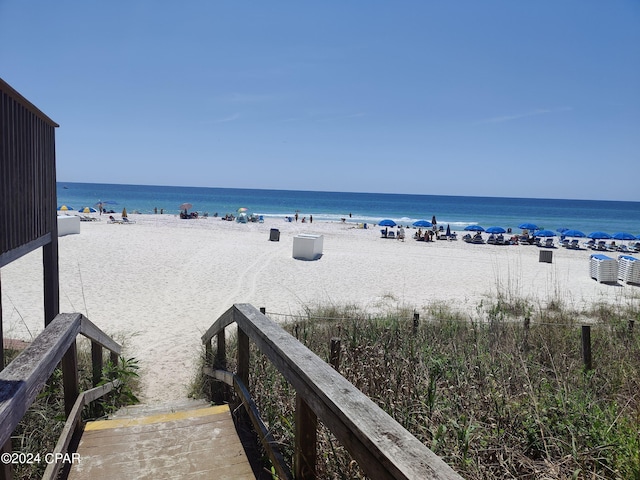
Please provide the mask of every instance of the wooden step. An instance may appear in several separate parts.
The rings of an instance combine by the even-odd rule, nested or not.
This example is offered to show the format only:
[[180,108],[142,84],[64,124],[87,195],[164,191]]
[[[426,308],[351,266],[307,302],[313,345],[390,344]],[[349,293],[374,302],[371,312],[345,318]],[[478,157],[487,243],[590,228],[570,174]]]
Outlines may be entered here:
[[170,411],[143,416],[122,417],[87,423],[78,446],[79,461],[73,465],[68,479],[176,479],[180,478],[251,479],[255,478],[237,434],[227,405],[176,411]]

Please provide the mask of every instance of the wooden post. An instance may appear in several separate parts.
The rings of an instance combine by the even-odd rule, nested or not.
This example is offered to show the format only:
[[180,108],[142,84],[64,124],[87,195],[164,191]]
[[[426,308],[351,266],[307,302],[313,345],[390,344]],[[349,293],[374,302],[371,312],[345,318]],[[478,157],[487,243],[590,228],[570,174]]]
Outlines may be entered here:
[[247,334],[239,328],[238,331],[238,375],[240,379],[247,389],[249,386],[249,368],[250,358],[249,347],[249,338]]
[[102,379],[103,359],[103,350],[101,345],[93,341],[91,343],[92,373],[92,384],[94,388],[99,384]]
[[79,394],[77,355],[76,342],[74,341],[69,348],[63,357],[61,363],[62,367],[63,381],[65,412],[66,416],[68,417],[72,410],[75,402]]
[[[217,345],[216,357],[212,359],[208,358],[213,361],[213,367],[216,369],[226,370],[227,366],[226,353],[226,337],[225,330],[223,329],[216,335]],[[228,398],[228,391],[229,389],[226,384],[219,382],[211,382],[212,390],[212,400],[217,404],[223,404]],[[211,340],[208,344],[211,350]]]
[[57,224],[57,219],[54,217],[52,225],[53,227],[51,234],[51,242],[43,247],[43,265],[44,287],[44,312],[45,316],[44,321],[45,327],[52,321],[59,312],[59,272],[58,247]]
[[[119,359],[118,354],[114,352],[110,352],[110,360],[114,367],[115,367],[114,370],[116,370],[117,370]],[[115,371],[114,372],[112,376],[114,379],[115,377]]]
[[317,452],[316,448],[317,440],[317,417],[301,396],[297,393],[296,398],[295,427],[295,443],[294,476],[296,479],[311,480],[315,480],[316,476],[316,462]]
[[416,335],[418,331],[419,323],[419,313],[414,313],[413,316],[413,335]]
[[330,341],[330,362],[333,367],[336,371],[339,371],[340,362],[341,346],[341,342],[340,338],[333,337]]
[[582,328],[581,338],[582,342],[582,349],[583,359],[585,371],[592,370],[592,360],[591,347],[590,326],[586,325],[583,325]]

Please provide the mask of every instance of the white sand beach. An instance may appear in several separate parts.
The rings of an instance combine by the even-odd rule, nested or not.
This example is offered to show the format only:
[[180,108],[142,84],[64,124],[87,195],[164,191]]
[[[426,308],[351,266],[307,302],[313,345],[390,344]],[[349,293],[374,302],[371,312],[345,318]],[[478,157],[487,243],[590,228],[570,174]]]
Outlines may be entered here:
[[[553,263],[539,263],[539,247],[473,245],[458,241],[417,242],[411,238],[416,229],[408,229],[406,242],[381,238],[379,228],[362,229],[348,223],[291,223],[270,218],[263,223],[240,224],[215,218],[183,220],[173,215],[130,215],[133,225],[109,224],[105,215],[98,221],[81,223],[81,233],[59,238],[61,312],[81,312],[106,332],[125,342],[126,355],[138,358],[142,370],[142,401],[153,403],[186,397],[201,349],[200,336],[232,303],[247,303],[266,308],[276,321],[282,318],[279,314],[299,314],[307,307],[320,304],[355,305],[370,313],[407,307],[420,313],[426,306],[438,301],[474,315],[481,302],[498,291],[543,302],[559,298],[577,310],[597,302],[639,302],[640,288],[620,282],[616,285],[599,284],[589,276],[589,250],[553,249]],[[4,336],[28,340],[42,331],[42,253],[38,250],[1,269]],[[300,232],[324,235],[323,256],[314,262],[292,259],[293,237]],[[272,227],[280,230],[280,241],[268,241]]]

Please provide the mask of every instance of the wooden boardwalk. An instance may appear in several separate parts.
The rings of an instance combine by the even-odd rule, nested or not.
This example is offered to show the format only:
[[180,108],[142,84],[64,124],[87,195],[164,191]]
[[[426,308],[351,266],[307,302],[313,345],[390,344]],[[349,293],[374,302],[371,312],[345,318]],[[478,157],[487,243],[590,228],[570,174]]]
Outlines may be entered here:
[[135,418],[118,418],[87,423],[77,449],[80,461],[73,465],[69,474],[68,479],[175,479],[182,478],[195,479],[199,478],[232,479],[255,479],[234,425],[227,405],[163,413]]

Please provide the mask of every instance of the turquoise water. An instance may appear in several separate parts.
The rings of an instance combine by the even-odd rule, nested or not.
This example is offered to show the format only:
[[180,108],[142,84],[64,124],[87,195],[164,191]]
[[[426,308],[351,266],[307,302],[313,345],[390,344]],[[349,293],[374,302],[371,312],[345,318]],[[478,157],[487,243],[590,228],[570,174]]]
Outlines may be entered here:
[[282,217],[299,212],[300,216],[313,215],[314,221],[340,221],[341,217],[351,222],[377,223],[384,218],[390,218],[401,224],[410,224],[419,219],[430,220],[435,214],[438,224],[450,224],[452,229],[459,230],[470,224],[478,224],[484,227],[495,226],[516,229],[519,224],[529,222],[548,229],[569,228],[581,230],[586,233],[598,230],[613,233],[624,231],[640,235],[640,202],[482,197],[300,191],[187,187],[68,183],[58,182],[58,205],[66,204],[76,209],[86,206],[94,206],[99,200],[118,213],[125,206],[129,212],[153,213],[155,208],[164,209],[164,213],[177,214],[182,203],[192,203],[194,211],[223,214],[236,212],[238,208],[245,207],[249,212],[271,217]]

